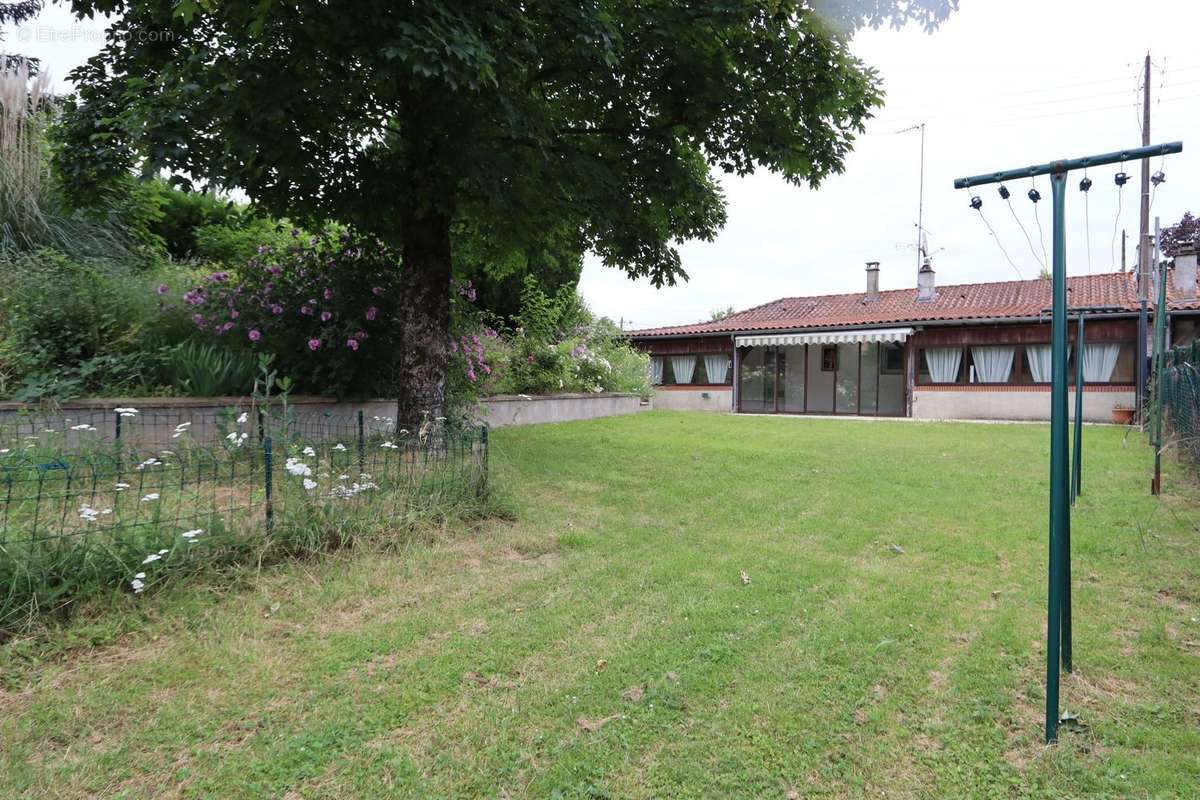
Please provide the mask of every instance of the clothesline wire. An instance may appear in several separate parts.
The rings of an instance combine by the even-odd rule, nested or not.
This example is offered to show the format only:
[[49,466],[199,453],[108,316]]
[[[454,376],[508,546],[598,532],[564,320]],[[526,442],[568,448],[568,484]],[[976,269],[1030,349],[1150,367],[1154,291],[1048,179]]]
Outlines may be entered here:
[[1016,273],[1019,279],[1023,279],[1021,272],[1003,245],[995,231],[980,208],[978,212],[981,219],[984,223],[992,237],[1010,265]]

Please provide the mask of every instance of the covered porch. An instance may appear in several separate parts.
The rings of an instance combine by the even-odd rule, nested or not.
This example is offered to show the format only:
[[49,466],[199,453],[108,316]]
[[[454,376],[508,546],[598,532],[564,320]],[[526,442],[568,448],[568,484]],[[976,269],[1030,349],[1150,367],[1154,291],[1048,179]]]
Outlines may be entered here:
[[913,327],[817,332],[741,335],[735,337],[735,410],[742,413],[818,414],[907,417],[911,381],[906,343],[913,332]]

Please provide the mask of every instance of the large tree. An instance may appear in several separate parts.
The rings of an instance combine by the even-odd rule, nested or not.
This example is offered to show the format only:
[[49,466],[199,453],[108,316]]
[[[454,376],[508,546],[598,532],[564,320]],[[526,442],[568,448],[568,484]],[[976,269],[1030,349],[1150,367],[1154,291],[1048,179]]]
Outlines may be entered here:
[[607,264],[662,286],[685,276],[673,242],[712,238],[725,221],[724,200],[709,168],[742,176],[763,167],[794,183],[815,184],[837,170],[881,93],[877,75],[849,52],[849,36],[857,26],[917,22],[931,29],[949,14],[958,0],[821,0],[810,2],[567,0],[521,3],[510,0],[338,0],[235,2],[213,0],[72,0],[77,14],[118,14],[103,51],[74,73],[79,99],[68,119],[67,173],[80,193],[92,191],[113,170],[163,171],[244,192],[274,213],[301,220],[335,218],[376,233],[400,251],[407,290],[399,320],[403,344],[397,356],[397,385],[402,401],[445,385],[453,231],[458,220],[485,220],[503,246],[528,247],[565,226]]

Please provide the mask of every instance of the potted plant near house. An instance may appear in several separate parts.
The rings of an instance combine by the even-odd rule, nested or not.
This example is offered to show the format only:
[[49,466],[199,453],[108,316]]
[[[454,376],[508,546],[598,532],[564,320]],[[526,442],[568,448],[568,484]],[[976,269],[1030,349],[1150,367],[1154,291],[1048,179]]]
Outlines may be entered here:
[[1135,407],[1123,404],[1116,404],[1112,409],[1112,419],[1113,423],[1121,425],[1128,425],[1132,423],[1135,412]]

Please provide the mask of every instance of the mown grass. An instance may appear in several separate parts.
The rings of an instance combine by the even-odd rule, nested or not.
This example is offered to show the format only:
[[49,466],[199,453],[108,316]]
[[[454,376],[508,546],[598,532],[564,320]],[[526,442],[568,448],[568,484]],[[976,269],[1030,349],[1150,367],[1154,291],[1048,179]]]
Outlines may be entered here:
[[1075,673],[1064,681],[1064,698],[1085,726],[1049,749],[1041,744],[1044,653],[1047,428],[1043,427],[757,418],[656,412],[621,418],[495,431],[492,473],[514,519],[448,527],[394,548],[365,550],[137,598],[116,598],[48,640],[13,642],[5,648],[0,712],[0,796],[213,797],[1189,797],[1200,780],[1200,563],[1196,544],[1200,492],[1170,463],[1164,497],[1147,497],[1149,452],[1135,434],[1101,426],[1085,430],[1084,486],[1074,523]]

